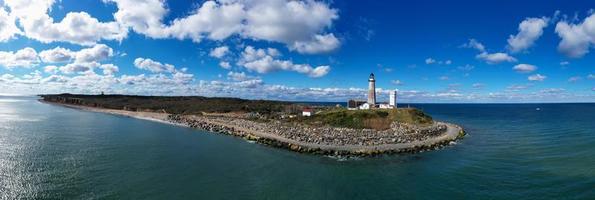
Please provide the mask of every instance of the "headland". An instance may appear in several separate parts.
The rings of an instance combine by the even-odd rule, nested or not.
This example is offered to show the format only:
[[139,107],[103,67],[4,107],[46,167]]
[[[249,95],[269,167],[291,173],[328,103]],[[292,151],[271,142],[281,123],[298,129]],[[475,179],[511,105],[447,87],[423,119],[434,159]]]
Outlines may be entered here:
[[57,95],[41,95],[41,101],[83,110],[113,114],[190,127],[217,133],[235,136],[267,145],[304,153],[327,155],[364,156],[394,153],[409,153],[437,149],[442,146],[454,144],[454,141],[464,136],[464,131],[459,125],[435,121],[429,116],[415,108],[398,108],[382,110],[349,110],[345,108],[332,106],[312,106],[281,101],[249,100],[230,98],[130,96],[122,95],[82,95],[61,94]]

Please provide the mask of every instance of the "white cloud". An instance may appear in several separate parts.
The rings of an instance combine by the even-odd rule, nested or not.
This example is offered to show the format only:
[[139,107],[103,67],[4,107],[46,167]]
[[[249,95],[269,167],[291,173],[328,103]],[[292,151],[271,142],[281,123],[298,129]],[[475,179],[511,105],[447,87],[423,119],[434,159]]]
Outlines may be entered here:
[[560,62],[561,67],[562,66],[565,66],[570,64],[571,63],[567,61],[564,61]]
[[469,41],[461,46],[463,48],[470,48],[478,50],[480,52],[485,52],[486,50],[484,45],[476,40],[477,39],[469,39]]
[[93,72],[94,68],[98,67],[100,64],[96,62],[92,62],[88,63],[71,63],[61,67],[59,67],[59,69],[62,73],[67,74],[79,73],[80,74]]
[[451,60],[447,60],[443,61],[441,60],[439,61],[434,59],[430,57],[431,58],[426,58],[424,61],[425,63],[429,65],[432,64],[444,65],[448,65],[452,64],[452,61]]
[[311,0],[305,1],[272,0],[254,1],[205,1],[187,16],[174,19],[169,26],[163,23],[163,19],[168,12],[163,1],[159,0],[147,0],[143,1],[127,0],[108,0],[116,3],[118,10],[114,15],[117,22],[123,26],[132,28],[135,32],[143,34],[153,38],[167,38],[190,39],[197,43],[206,38],[213,40],[222,40],[234,35],[255,40],[261,40],[279,42],[285,44],[289,49],[308,54],[329,52],[339,47],[341,42],[333,34],[325,32],[338,17],[337,10],[331,8],[325,3]]
[[237,2],[231,3],[218,3],[214,1],[206,1],[192,14],[184,18],[180,18],[173,21],[172,25],[166,28],[165,31],[173,37],[180,39],[190,38],[195,42],[200,42],[205,37],[214,40],[222,40],[227,38],[233,34],[241,31],[242,25],[245,15],[244,5]]
[[508,40],[508,44],[507,48],[512,52],[519,52],[527,49],[534,45],[535,41],[543,34],[543,29],[548,26],[549,19],[545,17],[540,18],[528,18],[523,21],[519,25],[518,30],[519,32],[515,35],[510,35]]
[[528,77],[529,82],[530,81],[542,81],[546,79],[548,77],[540,74],[535,74]]
[[56,42],[66,42],[84,45],[92,45],[101,40],[116,40],[120,41],[127,36],[127,30],[119,25],[117,22],[100,22],[85,12],[70,12],[66,14],[62,21],[56,23],[53,18],[48,15],[49,11],[55,0],[5,0],[4,2],[11,10],[10,14],[16,17],[23,30],[23,35],[29,38],[37,40],[45,43]]
[[301,53],[321,53],[331,51],[339,46],[338,39],[332,34],[324,34],[323,31],[332,25],[333,20],[338,19],[338,11],[329,7],[328,5],[322,2],[312,1],[298,1],[272,0],[270,1],[255,1],[247,5],[246,18],[246,24],[242,35],[259,40],[264,40],[280,42],[288,45],[290,49],[294,49]]
[[173,73],[176,71],[174,66],[170,64],[163,64],[159,62],[146,58],[137,58],[134,60],[134,64],[137,68],[150,71],[154,73],[158,73],[165,72]]
[[39,55],[42,61],[48,63],[68,62],[72,60],[76,57],[76,53],[68,49],[67,49],[60,47],[56,47],[53,49],[45,50],[40,52]]
[[594,74],[590,74],[586,77],[589,79],[595,80],[593,79],[595,79],[595,75]]
[[569,57],[578,58],[583,56],[588,53],[590,48],[595,42],[595,14],[591,14],[590,16],[586,18],[582,23],[574,24],[570,24],[566,21],[562,21],[558,22],[556,26],[555,31],[559,36],[562,39],[558,46],[558,50],[562,53]]
[[250,81],[255,81],[262,82],[261,78],[260,77],[250,76],[248,75],[244,72],[234,72],[230,71],[227,75],[228,79],[235,81],[243,82]]
[[4,68],[11,69],[17,67],[21,67],[30,68],[37,65],[39,63],[39,59],[37,53],[33,48],[27,47],[16,52],[8,51],[9,52],[4,51],[0,51],[0,65],[6,67]]
[[117,71],[118,73],[119,69],[118,66],[111,64],[103,64],[98,67],[103,70],[103,74],[106,75],[114,75]]
[[295,50],[301,53],[308,54],[326,53],[338,48],[340,44],[339,40],[334,36],[335,35],[331,33],[326,35],[315,35],[312,40],[304,41],[295,41],[290,47],[290,49]]
[[291,61],[287,60],[280,60],[275,58],[278,57],[278,50],[270,48],[266,50],[264,49],[256,49],[251,46],[247,46],[242,53],[240,61],[239,60],[238,65],[242,66],[252,71],[255,71],[259,73],[267,73],[280,70],[293,71],[307,75],[314,78],[321,77],[327,74],[330,70],[330,66],[319,66],[314,68],[307,64],[295,64]]
[[9,14],[3,7],[0,7],[0,42],[5,42],[9,40],[14,38],[15,36],[16,35],[21,33],[20,29],[18,29],[16,25],[14,16],[10,15]]
[[40,58],[43,62],[50,63],[69,62],[73,60],[78,63],[99,62],[107,59],[113,56],[113,49],[104,44],[97,44],[92,47],[88,48],[84,48],[78,51],[74,51],[60,47],[57,47],[53,49],[45,50],[39,53]]
[[437,61],[432,58],[427,58],[426,60],[425,58],[425,63],[428,64],[432,64],[436,62]]
[[206,38],[212,40],[223,40],[235,35],[247,39],[277,42],[284,44],[291,50],[306,54],[324,53],[337,49],[340,45],[339,39],[332,33],[327,32],[338,17],[338,10],[331,8],[327,3],[312,0],[302,1],[278,0],[269,0],[207,1],[198,5],[196,9],[185,16],[173,19],[169,24],[163,22],[168,12],[165,1],[161,0],[104,0],[104,2],[115,2],[118,9],[114,14],[114,21],[101,22],[85,12],[72,12],[66,13],[63,19],[57,23],[48,13],[56,1],[52,0],[5,0],[4,2],[12,12],[0,11],[1,26],[0,41],[4,41],[11,38],[19,32],[18,27],[14,25],[15,19],[22,28],[24,36],[46,43],[55,42],[66,42],[83,45],[93,45],[102,40],[114,40],[121,41],[127,37],[129,29],[152,38],[167,38],[190,39],[197,43]]
[[53,74],[57,73],[59,69],[58,68],[58,67],[53,65],[49,65],[44,67],[44,72],[48,73]]
[[515,62],[518,60],[517,59],[505,53],[492,53],[482,52],[476,56],[476,58],[484,61],[489,64],[498,64],[504,62]]
[[513,71],[514,70],[520,73],[529,73],[534,71],[537,70],[537,67],[533,65],[527,64],[518,64],[513,67]]
[[449,77],[447,76],[441,76],[440,75],[439,80],[443,80],[444,81],[449,80]]
[[395,85],[402,85],[403,84],[402,81],[398,80],[391,80],[391,83]]
[[168,11],[165,7],[163,0],[141,0],[143,1],[135,0],[103,0],[107,2],[115,2],[118,8],[117,12],[114,15],[114,19],[120,24],[125,27],[128,27],[138,33],[146,35],[152,38],[163,38],[169,36],[164,31],[165,26],[162,22],[162,18],[166,15]]
[[76,53],[75,60],[75,62],[97,62],[102,61],[109,58],[113,56],[113,49],[103,44],[97,44],[90,48],[88,48],[82,49]]
[[231,69],[231,65],[230,63],[225,61],[221,61],[220,63],[219,61],[219,66],[224,69]]
[[467,65],[459,66],[457,68],[458,70],[465,71],[470,71],[474,69],[476,67],[474,66],[469,64],[465,64]]
[[229,53],[229,47],[227,46],[222,46],[220,47],[219,47],[212,49],[210,53],[208,54],[212,57],[219,58],[219,59],[223,57],[228,53]]

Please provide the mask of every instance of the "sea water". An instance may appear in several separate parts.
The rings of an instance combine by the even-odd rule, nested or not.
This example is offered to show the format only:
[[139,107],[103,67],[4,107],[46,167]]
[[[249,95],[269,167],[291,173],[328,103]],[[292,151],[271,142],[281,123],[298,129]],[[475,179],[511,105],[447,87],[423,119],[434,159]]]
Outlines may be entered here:
[[465,128],[468,135],[454,145],[440,150],[421,153],[350,159],[301,154],[247,142],[239,138],[149,121],[107,114],[90,112],[41,103],[34,97],[0,97],[0,199],[269,199],[595,199],[595,104],[426,104],[412,105],[426,111],[437,120],[455,123]]

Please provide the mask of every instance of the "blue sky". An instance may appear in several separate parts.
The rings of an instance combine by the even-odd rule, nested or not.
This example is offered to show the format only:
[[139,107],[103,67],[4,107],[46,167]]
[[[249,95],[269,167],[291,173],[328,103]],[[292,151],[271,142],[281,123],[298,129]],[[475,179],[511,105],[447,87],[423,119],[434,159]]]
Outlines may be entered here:
[[0,94],[77,93],[114,93],[152,95],[195,95],[309,101],[343,101],[350,98],[365,98],[368,73],[375,72],[381,100],[389,90],[398,89],[400,101],[409,102],[595,102],[595,56],[590,51],[595,43],[595,3],[577,0],[542,3],[534,1],[370,1],[365,3],[350,1],[225,0],[217,1],[107,0],[29,0],[0,0]]

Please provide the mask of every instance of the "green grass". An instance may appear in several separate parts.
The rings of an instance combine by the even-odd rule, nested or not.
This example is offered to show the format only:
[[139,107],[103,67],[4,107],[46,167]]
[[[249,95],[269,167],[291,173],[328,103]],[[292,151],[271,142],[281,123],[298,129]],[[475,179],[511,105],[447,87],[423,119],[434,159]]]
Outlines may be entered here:
[[401,108],[397,109],[388,109],[366,110],[358,110],[334,109],[318,113],[311,117],[300,117],[295,119],[296,121],[313,125],[328,125],[336,127],[356,128],[358,129],[367,128],[379,130],[384,130],[390,128],[390,124],[395,121],[418,125],[428,125],[433,122],[432,118],[428,115],[417,109],[413,108]]

